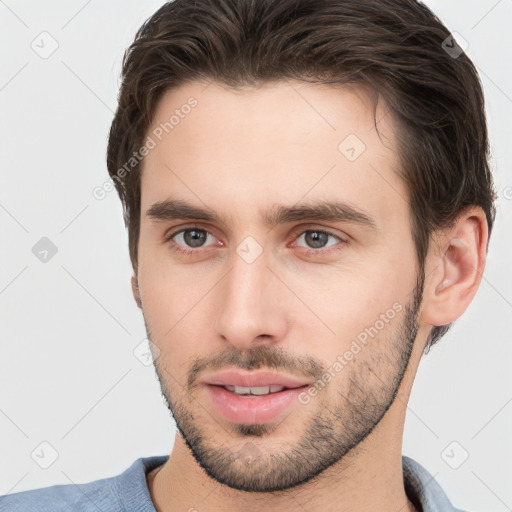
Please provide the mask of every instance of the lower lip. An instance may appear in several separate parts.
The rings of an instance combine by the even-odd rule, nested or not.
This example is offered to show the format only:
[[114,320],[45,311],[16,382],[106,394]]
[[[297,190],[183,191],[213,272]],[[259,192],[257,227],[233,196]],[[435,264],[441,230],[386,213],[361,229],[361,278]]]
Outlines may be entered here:
[[236,423],[247,424],[262,424],[270,422],[276,418],[293,403],[298,403],[297,396],[306,389],[308,385],[297,388],[285,390],[278,392],[260,396],[251,395],[246,397],[237,395],[221,386],[213,385],[207,385],[206,387],[213,402],[220,414],[229,421]]

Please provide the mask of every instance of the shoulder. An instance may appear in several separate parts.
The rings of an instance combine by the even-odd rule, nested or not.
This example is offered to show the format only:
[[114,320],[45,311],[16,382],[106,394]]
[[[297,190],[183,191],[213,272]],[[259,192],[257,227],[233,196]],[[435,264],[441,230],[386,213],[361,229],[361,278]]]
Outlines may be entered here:
[[116,504],[115,483],[116,477],[100,480],[80,485],[66,484],[31,490],[0,496],[0,511],[5,512],[61,512],[73,510],[80,510],[85,512],[101,510],[109,510],[116,511],[120,510]]
[[167,460],[168,456],[157,456],[137,459],[126,471],[119,475],[82,484],[66,484],[24,491],[0,496],[0,511],[5,512],[67,512],[71,511],[92,512],[98,512],[98,510],[107,510],[111,512],[123,512],[126,508],[126,504],[135,505],[143,504],[139,510],[153,511],[145,479],[146,473]]
[[402,455],[403,474],[405,490],[409,498],[416,506],[420,505],[423,512],[468,512],[454,507],[446,494],[434,477],[420,464],[416,461],[408,457]]

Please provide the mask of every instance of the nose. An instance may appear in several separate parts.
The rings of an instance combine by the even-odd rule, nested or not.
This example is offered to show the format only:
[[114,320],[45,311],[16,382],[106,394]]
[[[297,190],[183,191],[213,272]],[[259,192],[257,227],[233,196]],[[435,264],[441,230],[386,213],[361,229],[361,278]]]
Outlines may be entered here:
[[241,350],[261,345],[274,345],[284,339],[289,324],[286,309],[287,298],[282,285],[268,266],[268,260],[264,252],[261,256],[251,263],[247,262],[237,254],[233,255],[231,269],[222,281],[217,289],[216,302],[218,306],[215,326],[216,332],[224,341]]

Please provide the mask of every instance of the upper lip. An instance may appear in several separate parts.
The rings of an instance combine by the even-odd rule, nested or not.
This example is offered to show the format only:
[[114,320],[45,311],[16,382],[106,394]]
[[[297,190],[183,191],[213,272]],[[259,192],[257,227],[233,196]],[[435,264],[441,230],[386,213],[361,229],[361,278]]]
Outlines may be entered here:
[[202,382],[209,385],[250,387],[260,387],[274,385],[279,385],[288,388],[298,388],[309,384],[309,382],[285,375],[267,371],[243,372],[235,370],[226,370],[209,376],[203,379]]

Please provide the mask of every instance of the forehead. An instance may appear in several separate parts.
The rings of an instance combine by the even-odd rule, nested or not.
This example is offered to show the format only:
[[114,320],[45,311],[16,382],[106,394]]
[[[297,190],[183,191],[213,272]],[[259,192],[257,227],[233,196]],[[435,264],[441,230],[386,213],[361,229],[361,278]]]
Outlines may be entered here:
[[287,80],[234,90],[215,82],[191,82],[165,93],[158,105],[147,136],[153,146],[143,161],[141,207],[142,213],[153,204],[171,197],[201,205],[235,218],[238,209],[260,211],[273,204],[292,204],[299,201],[338,200],[366,208],[378,219],[399,217],[407,222],[407,192],[404,184],[397,174],[399,160],[396,150],[393,120],[382,100],[375,106],[373,100],[361,89]]

